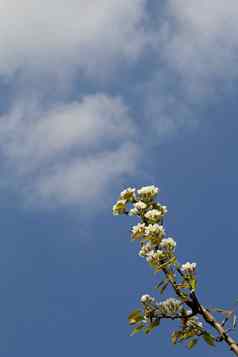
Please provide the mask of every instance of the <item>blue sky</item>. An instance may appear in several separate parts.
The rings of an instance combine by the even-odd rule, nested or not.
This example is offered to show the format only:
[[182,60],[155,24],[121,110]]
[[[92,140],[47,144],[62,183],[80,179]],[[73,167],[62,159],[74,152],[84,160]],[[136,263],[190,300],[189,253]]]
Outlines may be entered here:
[[238,6],[235,0],[230,1],[229,8],[224,0],[197,1],[171,0],[161,2],[141,0],[103,0],[91,2],[83,0],[45,1],[22,0],[20,5],[14,0],[4,0],[0,16],[0,45],[2,54],[0,60],[0,120],[1,195],[0,286],[1,305],[0,312],[0,351],[5,357],[52,356],[109,356],[157,354],[162,356],[166,353],[177,357],[186,355],[227,356],[228,351],[222,344],[214,351],[201,343],[192,353],[181,346],[175,347],[170,344],[168,332],[173,326],[167,323],[151,336],[128,337],[127,315],[137,304],[142,293],[152,293],[156,280],[147,264],[137,255],[139,247],[129,241],[129,229],[134,222],[125,217],[112,217],[111,208],[121,190],[131,185],[138,187],[151,184],[159,185],[161,192],[160,200],[168,205],[167,232],[177,240],[177,251],[181,261],[196,261],[198,265],[199,286],[198,293],[202,301],[209,306],[231,306],[238,297],[236,281],[237,239],[237,204],[238,186],[237,151],[238,75],[236,59],[238,54],[237,25]]

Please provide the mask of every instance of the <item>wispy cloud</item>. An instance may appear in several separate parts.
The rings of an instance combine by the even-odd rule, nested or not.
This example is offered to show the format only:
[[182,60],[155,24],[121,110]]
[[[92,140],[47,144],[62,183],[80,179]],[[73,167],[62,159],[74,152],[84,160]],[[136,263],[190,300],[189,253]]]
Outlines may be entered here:
[[132,59],[143,49],[145,38],[144,25],[145,7],[145,0],[134,0],[130,2],[123,0],[97,0],[93,1],[81,0],[70,0],[66,3],[61,0],[44,0],[40,2],[32,0],[23,0],[19,3],[15,0],[4,1],[1,7],[0,18],[1,27],[0,38],[1,57],[0,62],[0,74],[5,75],[11,75],[19,70],[32,71],[41,71],[56,72],[60,77],[66,69],[69,73],[77,69],[81,70],[85,73],[96,74],[102,72],[106,73],[110,67],[123,60]]
[[58,105],[45,112],[39,106],[27,104],[27,110],[24,110],[24,103],[17,102],[10,113],[1,118],[0,132],[2,152],[8,164],[8,168],[15,173],[23,191],[31,190],[39,198],[45,199],[53,197],[55,201],[73,203],[81,199],[88,199],[93,196],[100,196],[111,182],[120,179],[121,175],[131,174],[135,168],[136,156],[136,144],[134,143],[135,129],[127,108],[120,98],[108,96],[104,94],[98,94],[84,97],[72,103]]
[[237,19],[238,13],[238,5],[236,1],[232,0],[228,3],[224,0],[212,0],[208,1],[202,0],[198,2],[194,0],[188,2],[184,0],[169,0],[164,10],[163,24],[161,27],[160,44],[162,50],[161,55],[168,65],[187,80],[193,80],[212,84],[211,82],[215,79],[233,78],[238,75],[236,61],[238,50],[238,39],[237,41],[238,27]]
[[182,128],[194,127],[202,121],[202,111],[208,103],[217,103],[216,98],[232,88],[232,81],[238,78],[237,62],[238,48],[238,25],[237,21],[238,11],[238,3],[234,0],[228,3],[224,0],[199,1],[193,0],[189,1],[183,0],[170,0],[161,5],[156,5],[154,12],[159,16],[155,16],[154,27],[157,36],[154,36],[154,47],[153,74],[144,86],[145,110],[145,116],[155,129],[161,140]]
[[[238,27],[237,23],[238,7],[236,0],[231,0],[228,7],[226,0],[199,1],[169,0],[164,4],[142,0],[96,0],[92,2],[84,0],[69,0],[66,7],[62,0],[41,1],[23,0],[19,3],[13,0],[3,2],[0,14],[1,29],[0,34],[0,78],[6,81],[14,94],[11,99],[8,111],[0,117],[0,146],[5,168],[11,172],[11,184],[20,186],[22,192],[31,193],[39,201],[73,204],[100,196],[117,181],[126,175],[133,174],[143,154],[137,142],[143,141],[145,149],[152,140],[161,142],[167,137],[183,128],[194,127],[199,121],[197,113],[217,90],[217,80],[223,83],[228,79],[235,79],[238,75],[236,60],[238,49]],[[131,69],[133,74],[129,79],[120,77],[121,70],[130,74]],[[129,81],[136,73],[137,87]],[[118,92],[113,85],[116,80],[124,85],[118,85]]]
[[99,208],[102,206],[103,202],[108,201],[108,197],[112,184],[117,185],[120,181],[124,182],[125,178],[135,173],[137,166],[137,162],[139,154],[137,146],[131,143],[125,144],[114,149],[102,151],[98,153],[84,157],[82,156],[76,157],[57,165],[51,169],[43,176],[39,176],[34,182],[32,188],[36,194],[33,194],[33,199],[40,199],[43,203],[47,202],[65,204],[89,204],[93,207],[97,206],[97,202],[101,202],[98,207]]
[[[0,34],[0,46],[2,55],[0,61],[0,74],[2,79],[6,80],[15,93],[11,100],[8,112],[0,117],[0,145],[6,168],[11,172],[11,181],[9,175],[1,177],[8,184],[19,187],[21,192],[31,192],[31,196],[46,202],[74,203],[98,197],[115,181],[133,172],[137,161],[138,153],[134,142],[135,128],[127,106],[121,98],[97,91],[97,78],[110,80],[110,75],[118,67],[135,61],[143,51],[148,35],[145,30],[145,0],[135,0],[131,2],[124,0],[103,0],[90,2],[83,0],[69,0],[66,7],[64,0],[38,1],[24,0],[19,3],[13,0],[3,2],[0,14],[1,29]],[[75,78],[91,81],[96,89],[94,94],[84,94],[84,88],[80,87],[80,99],[71,85]]]

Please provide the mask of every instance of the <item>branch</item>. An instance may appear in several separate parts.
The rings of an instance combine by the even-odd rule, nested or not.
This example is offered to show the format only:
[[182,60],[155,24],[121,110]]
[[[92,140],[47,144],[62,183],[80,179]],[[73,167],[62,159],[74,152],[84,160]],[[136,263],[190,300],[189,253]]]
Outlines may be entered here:
[[[209,325],[216,329],[220,336],[218,341],[224,341],[229,345],[231,352],[232,350],[237,357],[238,355],[238,345],[236,341],[228,335],[228,333],[224,328],[222,324],[218,322],[208,309],[207,309],[202,305],[200,303],[194,291],[193,290],[190,294],[190,299],[192,300],[184,300],[183,298],[184,303],[192,309],[192,313],[193,317],[196,314],[200,314]],[[175,279],[174,279],[168,274],[168,270],[167,269],[163,269],[164,272],[167,278],[170,282],[176,294],[180,299],[182,298],[180,290],[177,288]],[[180,269],[177,269],[179,273],[183,278],[184,276]]]
[[[199,310],[199,314],[202,315],[206,322],[211,326],[216,329],[216,331],[220,334],[221,340],[225,341],[228,345],[231,351],[233,351],[236,356],[238,356],[238,345],[236,341],[228,335],[228,333],[224,328],[221,323],[218,322],[215,318],[204,306],[199,303],[200,308]],[[196,296],[194,292],[194,297],[195,295],[197,302],[198,300]]]

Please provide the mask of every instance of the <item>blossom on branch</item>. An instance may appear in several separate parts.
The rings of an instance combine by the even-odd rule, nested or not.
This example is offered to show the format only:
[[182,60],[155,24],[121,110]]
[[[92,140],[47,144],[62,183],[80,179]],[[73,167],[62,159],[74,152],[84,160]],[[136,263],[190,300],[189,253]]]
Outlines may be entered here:
[[133,226],[132,231],[132,239],[137,240],[143,237],[145,232],[145,223],[139,223],[135,226]]
[[147,243],[143,243],[141,248],[139,252],[139,256],[144,257],[146,257],[151,254],[154,254],[154,246],[149,240]]
[[[129,325],[135,325],[131,335],[143,331],[146,335],[159,326],[162,319],[178,319],[181,324],[180,329],[172,333],[171,339],[174,344],[186,341],[189,349],[193,348],[201,336],[209,346],[214,346],[216,342],[224,341],[228,344],[230,349],[238,356],[238,345],[231,337],[228,332],[234,329],[236,322],[236,317],[233,311],[224,317],[223,322],[216,320],[209,309],[199,303],[196,293],[197,283],[196,270],[197,264],[188,262],[180,266],[175,255],[176,241],[170,237],[166,237],[164,226],[164,217],[167,212],[167,207],[161,204],[155,200],[159,190],[156,186],[152,185],[143,187],[137,190],[130,187],[120,193],[119,199],[113,207],[113,215],[122,215],[137,216],[141,221],[131,228],[131,238],[134,240],[140,240],[141,247],[139,252],[139,256],[144,257],[156,274],[163,273],[163,280],[155,285],[162,295],[168,286],[174,291],[176,298],[167,298],[165,301],[157,302],[154,297],[147,294],[142,295],[140,301],[143,305],[143,311],[138,309],[133,311],[128,317]],[[206,324],[215,329],[219,336],[214,336],[206,328]],[[232,323],[232,328],[228,329],[225,325],[229,321],[231,316],[234,316]],[[224,313],[225,309],[216,309],[217,312]],[[203,318],[205,325],[198,319]]]
[[145,210],[147,206],[143,201],[139,201],[135,203],[134,206],[139,212],[144,210],[144,208]]
[[140,301],[140,302],[144,304],[148,303],[155,302],[155,299],[148,294],[145,294],[141,296]]
[[147,211],[145,215],[145,217],[149,222],[150,223],[156,223],[160,221],[162,216],[162,215],[161,211],[160,211],[156,209],[152,209],[152,210]]
[[195,272],[197,264],[196,263],[192,263],[188,262],[184,264],[183,264],[180,269],[181,269],[182,273],[185,275],[193,275]]
[[118,200],[114,206],[113,204],[113,210],[112,208],[113,214],[114,215],[120,215],[125,213],[126,211],[126,202],[127,204],[126,200]]
[[172,251],[175,249],[176,245],[176,243],[173,238],[166,238],[162,239],[162,240],[160,244],[160,248],[167,252]]
[[129,201],[133,201],[135,198],[135,188],[132,188],[130,187],[124,190],[120,193],[120,197],[122,200],[126,200],[127,202]]
[[178,311],[181,307],[181,302],[178,300],[173,298],[169,298],[164,301],[160,303],[159,304],[159,310],[162,314],[170,316],[171,315],[177,314]]
[[145,237],[146,239],[157,240],[159,244],[159,240],[161,240],[165,235],[165,231],[162,225],[156,223],[154,224],[149,224],[145,229]]
[[150,201],[154,199],[159,192],[159,189],[153,185],[149,186],[147,186],[143,187],[137,191],[139,196],[141,200],[146,201]]

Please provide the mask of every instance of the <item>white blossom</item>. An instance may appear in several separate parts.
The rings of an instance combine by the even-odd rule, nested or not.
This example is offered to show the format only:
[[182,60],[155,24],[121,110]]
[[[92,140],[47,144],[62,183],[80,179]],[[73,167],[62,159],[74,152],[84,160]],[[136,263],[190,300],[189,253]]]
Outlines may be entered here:
[[139,253],[139,256],[145,257],[151,254],[152,253],[153,255],[154,251],[154,247],[150,241],[142,245],[141,249]]
[[141,200],[145,201],[149,201],[151,200],[158,194],[159,190],[158,188],[153,185],[149,186],[147,186],[143,187],[138,190],[138,194],[141,199]]
[[150,238],[163,238],[165,234],[165,232],[163,226],[156,223],[157,224],[149,224],[145,229],[145,237],[149,239]]
[[141,296],[140,302],[144,304],[146,303],[150,303],[155,301],[155,299],[151,296],[147,294]]
[[159,221],[160,221],[161,217],[162,216],[160,211],[156,209],[153,209],[146,212],[145,217],[150,223],[155,223]]
[[161,258],[165,255],[164,254],[161,250],[155,250],[157,251],[152,251],[147,254],[146,259],[148,262],[152,262],[153,261],[159,263]]
[[177,313],[181,306],[181,302],[178,300],[173,298],[169,298],[159,304],[159,309],[162,314],[169,315],[173,315]]
[[195,272],[197,264],[196,263],[192,263],[188,262],[184,264],[183,264],[180,269],[181,269],[182,272],[186,275],[193,275]]
[[112,208],[113,215],[120,215],[124,213],[125,213],[126,209],[126,200],[118,200],[114,206],[113,204],[113,210]]
[[128,201],[132,200],[135,196],[135,188],[132,188],[130,187],[124,190],[120,193],[120,198],[124,200]]
[[144,210],[147,206],[143,201],[139,201],[135,203],[134,206],[138,211]]
[[146,258],[147,262],[153,262],[151,261],[155,260],[154,254],[156,253],[153,251],[151,251],[146,254]]
[[171,251],[175,249],[176,245],[176,243],[173,238],[166,238],[162,239],[162,240],[160,244],[160,248],[161,248],[166,251]]
[[143,212],[147,207],[147,206],[144,202],[140,200],[141,201],[139,201],[135,203],[134,202],[133,208],[130,209],[129,214],[130,216],[134,216],[141,215],[142,212],[143,214]]
[[137,225],[133,226],[132,231],[132,239],[139,239],[143,237],[144,236],[145,228],[145,223],[138,223]]
[[130,215],[128,216],[135,216],[139,215],[139,211],[135,208],[131,208],[133,209],[130,209],[128,214]]

